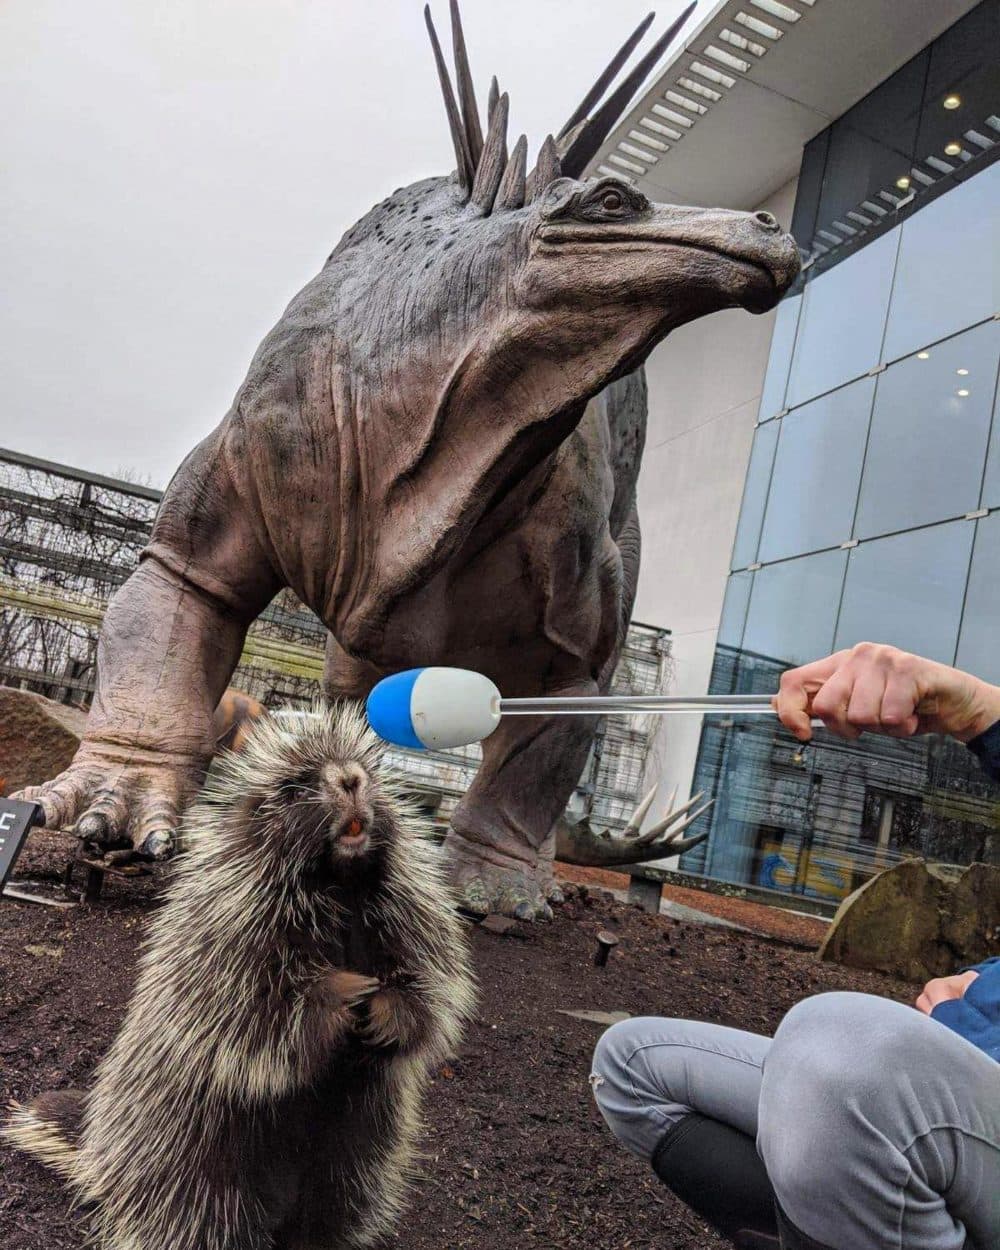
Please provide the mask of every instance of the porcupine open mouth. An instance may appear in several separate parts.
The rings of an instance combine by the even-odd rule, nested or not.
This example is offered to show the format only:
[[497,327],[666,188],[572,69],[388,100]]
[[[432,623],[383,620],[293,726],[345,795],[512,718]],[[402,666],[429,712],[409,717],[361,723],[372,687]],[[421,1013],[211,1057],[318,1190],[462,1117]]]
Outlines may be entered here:
[[333,847],[340,854],[357,854],[362,852],[366,849],[370,839],[368,828],[369,821],[363,816],[356,815],[342,822],[333,837]]

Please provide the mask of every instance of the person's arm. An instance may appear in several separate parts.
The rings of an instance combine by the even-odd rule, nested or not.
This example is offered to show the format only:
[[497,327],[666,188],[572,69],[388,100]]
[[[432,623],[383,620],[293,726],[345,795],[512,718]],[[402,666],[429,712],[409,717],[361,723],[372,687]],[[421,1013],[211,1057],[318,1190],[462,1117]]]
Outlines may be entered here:
[[977,754],[987,774],[1000,779],[1000,688],[955,668],[884,645],[863,643],[785,673],[773,702],[782,723],[799,739],[807,742],[812,736],[811,718],[818,718],[833,732],[845,738],[856,738],[863,732],[880,733],[897,738],[927,733],[943,733],[964,742]]

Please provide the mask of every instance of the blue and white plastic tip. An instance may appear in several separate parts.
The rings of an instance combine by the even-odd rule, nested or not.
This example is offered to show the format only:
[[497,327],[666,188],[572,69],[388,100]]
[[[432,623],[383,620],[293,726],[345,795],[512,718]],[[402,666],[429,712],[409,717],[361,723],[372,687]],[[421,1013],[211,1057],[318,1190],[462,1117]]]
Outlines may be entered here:
[[391,744],[410,748],[439,750],[472,744],[489,736],[500,723],[500,693],[494,683],[481,674],[457,668],[427,667],[400,672],[381,681],[370,693],[366,707],[368,720],[375,733]]

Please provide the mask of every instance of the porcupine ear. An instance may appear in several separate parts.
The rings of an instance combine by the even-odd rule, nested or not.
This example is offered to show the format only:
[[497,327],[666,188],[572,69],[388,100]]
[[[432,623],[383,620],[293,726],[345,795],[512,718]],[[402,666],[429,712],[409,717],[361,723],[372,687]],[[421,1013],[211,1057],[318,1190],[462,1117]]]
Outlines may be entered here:
[[591,112],[615,78],[648,29],[655,15],[651,12],[620,47],[559,132],[558,141],[550,135],[541,146],[534,170],[525,177],[526,158],[519,141],[508,159],[506,145],[509,105],[508,95],[499,93],[496,77],[492,80],[488,100],[488,133],[484,143],[458,0],[449,0],[457,90],[452,83],[428,5],[424,10],[455,153],[458,183],[467,199],[484,215],[496,210],[518,208],[542,194],[552,181],[563,175],[578,179],[625,112],[634,95],[696,7],[693,0],[668,30],[656,41],[592,117]]

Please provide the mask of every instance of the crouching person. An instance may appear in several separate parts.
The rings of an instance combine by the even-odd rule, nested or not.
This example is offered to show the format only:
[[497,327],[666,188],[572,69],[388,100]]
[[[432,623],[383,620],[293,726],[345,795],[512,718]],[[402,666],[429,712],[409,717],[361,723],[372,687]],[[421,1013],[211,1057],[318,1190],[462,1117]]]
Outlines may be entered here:
[[[597,1045],[591,1081],[597,1105],[621,1144],[646,1160],[674,1193],[743,1250],[996,1250],[1000,1238],[1000,958],[927,984],[913,1008],[869,995],[833,992],[802,1001],[786,1015],[773,1039],[703,1022],[650,1018],[625,1021],[609,1030]],[[989,774],[1000,780],[1000,689],[938,664],[888,648],[865,645],[786,674],[775,706],[784,724],[805,741],[814,715],[845,737],[867,730],[903,736],[921,732],[947,732],[970,745]]]

